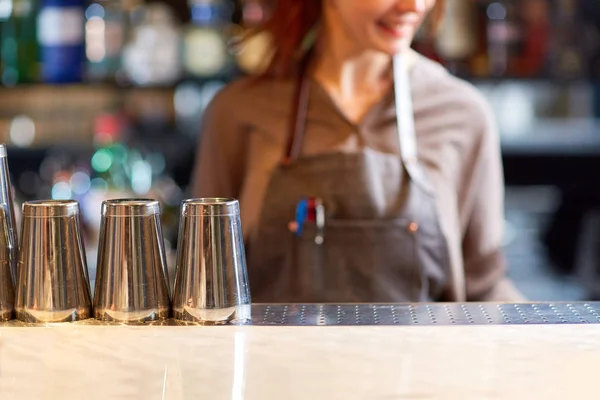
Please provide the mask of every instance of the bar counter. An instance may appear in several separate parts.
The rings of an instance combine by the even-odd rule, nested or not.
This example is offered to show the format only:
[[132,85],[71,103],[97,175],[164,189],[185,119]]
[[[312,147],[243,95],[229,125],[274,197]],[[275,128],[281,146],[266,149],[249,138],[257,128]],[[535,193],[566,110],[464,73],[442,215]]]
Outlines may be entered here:
[[252,305],[252,322],[219,326],[196,326],[170,321],[142,326],[109,325],[92,320],[73,323],[37,325],[11,321],[0,326],[0,399],[13,399],[261,399],[564,399],[595,398],[598,387],[596,375],[600,365],[600,303],[466,304],[378,304]]

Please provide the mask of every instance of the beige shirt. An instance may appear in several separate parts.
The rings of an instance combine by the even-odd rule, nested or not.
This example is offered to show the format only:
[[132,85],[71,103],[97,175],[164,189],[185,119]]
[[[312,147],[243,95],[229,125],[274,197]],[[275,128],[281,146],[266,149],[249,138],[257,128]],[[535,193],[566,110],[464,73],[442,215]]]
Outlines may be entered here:
[[[519,295],[505,278],[505,266],[501,249],[503,234],[503,181],[499,140],[489,108],[479,92],[469,84],[452,76],[439,64],[420,56],[411,69],[410,76],[417,136],[418,155],[436,191],[441,225],[447,240],[451,257],[452,280],[456,301],[519,300]],[[245,239],[257,225],[263,197],[272,172],[282,157],[285,146],[294,87],[292,81],[265,81],[258,83],[243,79],[228,86],[218,93],[205,113],[192,191],[193,197],[231,197],[239,199]],[[366,146],[382,152],[399,154],[395,112],[392,92],[370,110],[359,124],[354,124],[342,115],[325,91],[313,80],[303,150],[305,155],[333,151],[354,151]]]

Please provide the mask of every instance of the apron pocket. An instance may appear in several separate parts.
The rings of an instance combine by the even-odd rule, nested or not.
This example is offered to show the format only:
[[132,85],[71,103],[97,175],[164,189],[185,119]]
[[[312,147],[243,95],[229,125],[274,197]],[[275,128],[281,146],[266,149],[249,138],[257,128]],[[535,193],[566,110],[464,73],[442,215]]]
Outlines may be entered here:
[[292,271],[294,297],[326,302],[388,302],[419,301],[422,284],[422,275],[417,256],[417,224],[404,218],[387,220],[353,220],[327,219],[324,231],[324,244],[315,244],[316,230],[313,225],[306,225],[302,237],[295,237],[290,254],[289,267]]

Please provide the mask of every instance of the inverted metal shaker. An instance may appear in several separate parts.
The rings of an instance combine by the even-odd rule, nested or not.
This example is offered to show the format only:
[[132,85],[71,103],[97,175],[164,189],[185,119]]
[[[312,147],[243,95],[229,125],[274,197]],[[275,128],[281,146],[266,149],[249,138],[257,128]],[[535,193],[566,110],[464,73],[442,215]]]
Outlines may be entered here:
[[181,209],[177,256],[177,267],[173,300],[173,311],[175,319],[208,324],[217,324],[248,321],[251,316],[251,301],[238,200],[213,198],[215,199],[194,199],[183,201]]
[[94,317],[99,320],[132,323],[140,323],[165,319],[170,316],[170,293],[168,285],[168,273],[162,228],[160,218],[161,212],[159,202],[145,199],[116,199],[103,202],[94,299]]
[[28,322],[65,322],[91,318],[91,301],[89,279],[80,223],[80,209],[77,201],[28,201],[23,206],[22,237],[18,261],[18,275],[15,306],[17,319]]
[[7,150],[5,144],[0,144],[0,320],[4,321],[12,319],[14,308],[14,285],[16,281],[16,275],[18,252],[18,243],[11,183],[10,178],[7,157]]

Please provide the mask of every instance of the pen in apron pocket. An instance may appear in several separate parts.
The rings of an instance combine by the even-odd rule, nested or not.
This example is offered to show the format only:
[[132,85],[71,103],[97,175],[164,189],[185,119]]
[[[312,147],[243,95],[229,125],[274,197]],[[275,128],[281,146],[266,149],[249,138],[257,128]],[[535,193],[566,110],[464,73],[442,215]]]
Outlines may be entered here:
[[303,235],[306,223],[312,223],[315,227],[315,236],[314,240],[316,244],[321,245],[324,241],[325,215],[325,208],[322,199],[313,197],[301,199],[296,206],[294,221],[291,221],[288,226],[290,231],[298,237]]
[[308,220],[315,224],[316,231],[315,234],[315,243],[319,245],[323,244],[324,240],[325,216],[325,208],[322,199],[318,198],[310,198],[308,201]]
[[295,211],[295,216],[294,220],[289,223],[288,226],[289,230],[293,233],[298,237],[302,236],[304,228],[304,225],[308,218],[308,200],[304,198],[297,203]]

